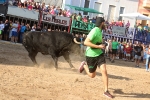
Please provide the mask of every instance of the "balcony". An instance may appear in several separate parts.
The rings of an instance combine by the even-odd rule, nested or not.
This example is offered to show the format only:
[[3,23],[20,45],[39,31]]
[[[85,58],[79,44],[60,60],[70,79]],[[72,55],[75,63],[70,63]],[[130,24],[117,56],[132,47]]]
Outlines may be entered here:
[[149,9],[150,9],[150,0],[143,0],[143,7]]

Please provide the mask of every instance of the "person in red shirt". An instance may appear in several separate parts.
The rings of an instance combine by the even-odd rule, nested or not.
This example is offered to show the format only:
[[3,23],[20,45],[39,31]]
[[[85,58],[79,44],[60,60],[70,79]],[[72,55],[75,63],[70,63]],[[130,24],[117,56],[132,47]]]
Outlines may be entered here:
[[126,57],[127,61],[130,61],[131,53],[132,49],[130,45],[129,44],[128,42],[127,45],[125,47]]

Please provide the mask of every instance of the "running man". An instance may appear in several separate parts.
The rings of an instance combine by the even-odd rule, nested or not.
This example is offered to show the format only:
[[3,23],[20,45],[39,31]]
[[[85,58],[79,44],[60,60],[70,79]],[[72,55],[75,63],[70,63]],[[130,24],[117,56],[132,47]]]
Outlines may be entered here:
[[108,77],[106,67],[106,63],[103,51],[104,48],[105,50],[105,44],[102,44],[103,41],[102,36],[102,32],[105,20],[101,17],[98,17],[96,20],[96,27],[91,30],[84,42],[84,46],[85,45],[87,46],[86,53],[85,52],[86,57],[87,65],[86,65],[85,61],[82,62],[80,67],[79,68],[80,73],[82,73],[84,69],[85,70],[89,77],[94,78],[96,75],[96,71],[97,67],[99,67],[101,71],[103,80],[104,82],[104,89],[105,87],[104,94],[102,94],[110,98],[113,98],[113,96],[109,93],[108,88]]

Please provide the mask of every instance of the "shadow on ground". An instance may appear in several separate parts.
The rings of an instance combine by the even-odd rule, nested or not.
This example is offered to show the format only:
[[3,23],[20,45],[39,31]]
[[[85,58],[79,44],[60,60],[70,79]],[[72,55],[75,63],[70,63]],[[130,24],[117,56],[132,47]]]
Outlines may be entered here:
[[146,98],[150,98],[150,94],[138,93],[125,93],[121,90],[123,89],[116,89],[112,92],[115,94],[120,94],[116,96],[121,97],[126,97],[135,98],[139,98],[143,99]]

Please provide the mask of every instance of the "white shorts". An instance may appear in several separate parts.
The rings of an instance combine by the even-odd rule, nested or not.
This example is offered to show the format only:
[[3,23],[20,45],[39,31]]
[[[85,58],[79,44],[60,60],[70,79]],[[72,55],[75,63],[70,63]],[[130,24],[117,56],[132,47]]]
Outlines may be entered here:
[[129,57],[131,56],[130,53],[126,53],[126,56]]
[[141,58],[141,56],[135,55],[135,59],[136,59],[140,60]]

